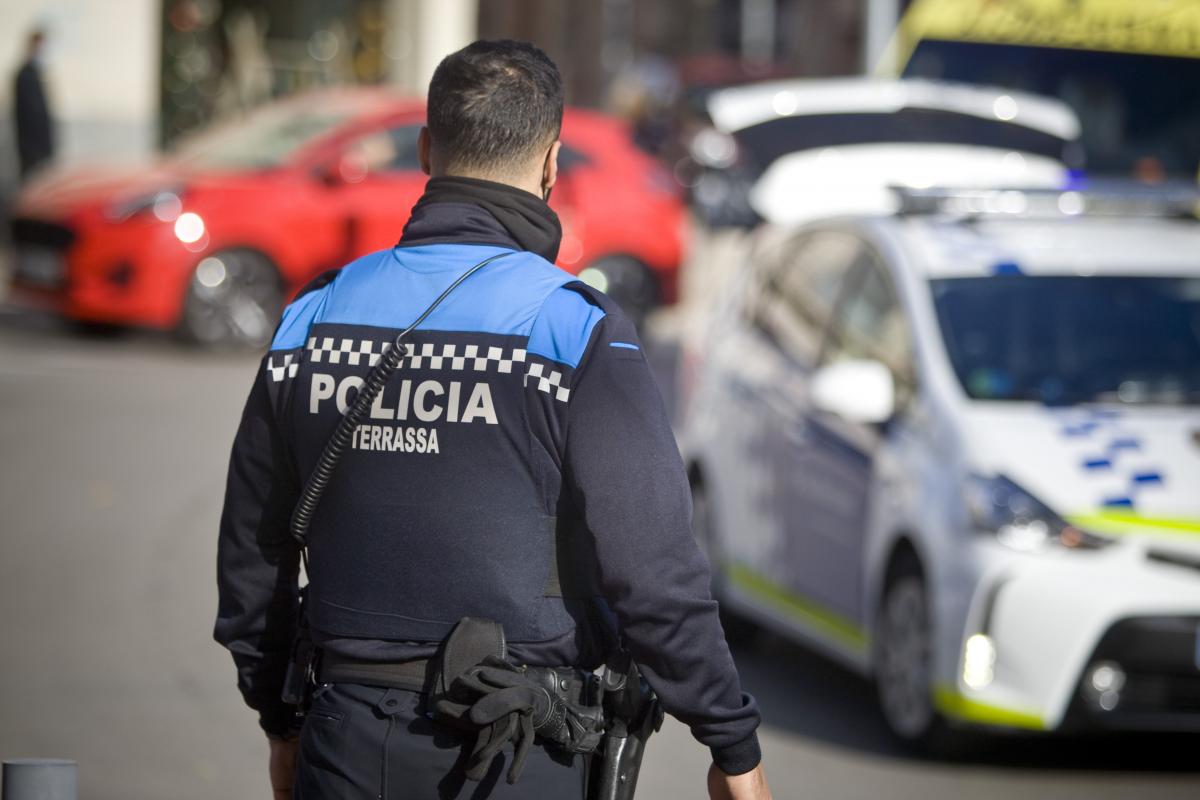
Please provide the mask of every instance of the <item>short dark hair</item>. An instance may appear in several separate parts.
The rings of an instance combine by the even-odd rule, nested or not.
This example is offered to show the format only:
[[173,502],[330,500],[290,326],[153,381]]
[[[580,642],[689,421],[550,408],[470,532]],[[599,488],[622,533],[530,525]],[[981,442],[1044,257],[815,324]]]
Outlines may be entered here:
[[432,141],[447,165],[453,168],[503,169],[531,159],[559,136],[563,110],[563,88],[560,74],[554,62],[541,50],[530,43],[507,40],[480,40],[442,59],[434,73],[428,92],[427,123]]

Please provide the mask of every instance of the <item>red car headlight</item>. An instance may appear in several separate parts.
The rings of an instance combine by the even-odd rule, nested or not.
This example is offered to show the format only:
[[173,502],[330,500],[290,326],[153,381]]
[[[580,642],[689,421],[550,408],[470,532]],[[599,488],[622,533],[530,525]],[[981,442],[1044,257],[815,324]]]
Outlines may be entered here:
[[110,220],[116,222],[124,221],[139,214],[150,213],[162,222],[174,222],[182,212],[183,187],[174,187],[125,197],[114,201],[105,211],[105,216]]

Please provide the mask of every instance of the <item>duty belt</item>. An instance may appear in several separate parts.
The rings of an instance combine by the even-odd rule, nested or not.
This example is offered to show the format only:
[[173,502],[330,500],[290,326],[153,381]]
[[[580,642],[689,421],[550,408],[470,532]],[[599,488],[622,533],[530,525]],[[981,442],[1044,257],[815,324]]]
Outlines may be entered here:
[[662,724],[662,709],[626,653],[616,652],[599,677],[575,667],[527,667],[508,662],[502,626],[489,620],[463,618],[443,644],[437,658],[390,662],[373,662],[348,658],[326,651],[312,664],[313,648],[303,649],[309,660],[295,672],[319,683],[348,683],[416,691],[426,695],[435,720],[476,733],[475,743],[467,760],[466,777],[478,781],[484,777],[496,753],[511,740],[515,751],[507,776],[509,784],[517,780],[534,737],[572,753],[589,754],[599,749],[600,762],[588,770],[588,797],[594,800],[629,800],[633,795],[646,740]]
[[417,659],[400,662],[373,662],[347,658],[328,651],[322,651],[317,672],[317,683],[347,683],[390,688],[395,688],[428,693],[433,683],[435,662],[430,659]]
[[[319,684],[347,683],[386,688],[395,688],[430,694],[435,692],[440,663],[433,659],[416,659],[399,662],[373,662],[344,657],[328,651],[322,651],[315,677]],[[567,702],[579,706],[599,705],[597,678],[584,670],[574,667],[525,667],[516,668],[528,678],[530,683]]]

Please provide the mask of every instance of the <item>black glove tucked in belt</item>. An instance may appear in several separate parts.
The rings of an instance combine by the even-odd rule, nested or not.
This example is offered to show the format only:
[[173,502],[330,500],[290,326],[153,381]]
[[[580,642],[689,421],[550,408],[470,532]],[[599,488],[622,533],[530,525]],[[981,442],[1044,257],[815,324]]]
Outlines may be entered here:
[[466,776],[474,781],[482,779],[494,757],[508,741],[514,742],[514,758],[506,776],[510,785],[518,779],[536,735],[571,752],[588,753],[594,750],[603,736],[603,712],[599,706],[585,705],[586,679],[574,668],[519,668],[502,659],[489,657],[453,679],[447,692],[434,700],[435,718],[463,727],[478,729],[478,737],[469,762]]

